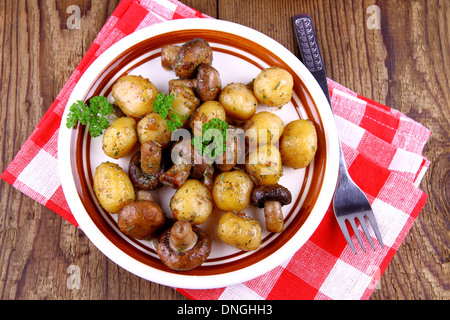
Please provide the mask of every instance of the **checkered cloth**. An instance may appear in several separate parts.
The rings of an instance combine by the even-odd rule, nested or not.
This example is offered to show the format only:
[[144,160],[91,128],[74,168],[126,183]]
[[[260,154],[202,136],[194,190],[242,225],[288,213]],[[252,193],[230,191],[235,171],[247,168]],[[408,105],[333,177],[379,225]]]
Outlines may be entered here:
[[[331,205],[317,230],[298,252],[282,264],[269,272],[252,280],[224,288],[205,290],[176,289],[190,299],[368,299],[375,288],[382,274],[398,249],[427,200],[427,196],[418,187],[430,163],[421,153],[431,133],[428,129],[397,111],[361,96],[333,81],[328,79],[329,88],[339,134],[350,175],[366,194],[372,205],[385,245],[384,250],[379,246],[373,233],[372,238],[377,247],[375,252],[370,249],[370,244],[363,238],[367,253],[354,255],[343,237],[335,219]],[[210,18],[205,15],[175,0],[122,0],[42,120],[1,177],[20,191],[62,216],[73,224],[79,226],[71,213],[63,194],[59,178],[57,140],[62,115],[71,92],[83,73],[98,56],[114,43],[137,30],[162,21],[183,18]],[[357,238],[353,235],[354,244]]]

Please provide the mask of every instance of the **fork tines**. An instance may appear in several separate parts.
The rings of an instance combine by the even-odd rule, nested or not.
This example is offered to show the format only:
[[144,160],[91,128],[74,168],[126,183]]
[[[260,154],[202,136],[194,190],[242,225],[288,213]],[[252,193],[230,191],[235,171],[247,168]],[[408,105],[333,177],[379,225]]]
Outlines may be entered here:
[[382,240],[381,235],[374,217],[372,212],[367,213],[359,213],[352,215],[348,215],[344,217],[339,217],[337,220],[347,242],[354,253],[356,254],[356,251],[347,228],[346,221],[348,221],[360,244],[364,252],[366,252],[365,248],[362,241],[359,231],[356,224],[356,220],[357,218],[373,250],[375,251],[375,247],[373,243],[366,224],[364,217],[367,217],[374,231],[378,241],[383,249],[384,245]]

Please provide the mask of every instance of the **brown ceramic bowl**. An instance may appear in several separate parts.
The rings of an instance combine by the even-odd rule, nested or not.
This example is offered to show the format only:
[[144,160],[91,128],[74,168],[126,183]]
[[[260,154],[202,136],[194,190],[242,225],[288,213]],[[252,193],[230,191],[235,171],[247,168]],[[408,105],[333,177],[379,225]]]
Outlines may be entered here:
[[[209,234],[213,241],[212,252],[206,262],[194,270],[181,272],[172,270],[161,263],[151,241],[138,240],[125,236],[117,227],[117,216],[104,211],[98,203],[92,189],[94,169],[103,161],[116,162],[127,172],[129,158],[116,160],[106,157],[101,148],[101,138],[91,138],[83,125],[73,129],[67,129],[65,125],[68,112],[66,108],[60,130],[59,143],[59,167],[63,189],[70,207],[80,227],[94,244],[106,255],[122,267],[143,278],[165,285],[182,288],[209,288],[222,287],[252,279],[283,263],[306,242],[319,225],[332,199],[338,172],[338,146],[337,133],[332,113],[324,95],[316,81],[299,60],[283,46],[261,33],[243,26],[219,20],[191,19],[166,22],[138,31],[115,44],[107,50],[90,66],[76,86],[68,102],[68,107],[76,100],[86,100],[95,95],[110,96],[112,86],[119,77],[128,74],[141,75],[150,79],[161,92],[167,92],[169,80],[175,78],[174,72],[161,67],[161,46],[168,44],[181,44],[195,37],[201,37],[210,43],[214,53],[213,66],[220,72],[223,86],[232,82],[249,83],[263,68],[277,66],[288,70],[294,77],[293,96],[290,103],[280,109],[259,106],[259,110],[269,110],[279,115],[285,123],[301,118],[311,120],[315,125],[318,135],[318,149],[314,160],[306,169],[296,170],[285,167],[284,174],[279,183],[290,189],[294,200],[290,205],[283,207],[285,230],[277,234],[264,231],[262,245],[257,251],[248,252],[240,251],[221,242],[215,234],[215,228],[222,213],[216,210],[205,224],[198,226]],[[165,187],[153,192],[164,211],[170,217],[169,201],[175,190]],[[260,221],[264,229],[265,223],[262,209],[252,207],[245,210],[248,215]]]

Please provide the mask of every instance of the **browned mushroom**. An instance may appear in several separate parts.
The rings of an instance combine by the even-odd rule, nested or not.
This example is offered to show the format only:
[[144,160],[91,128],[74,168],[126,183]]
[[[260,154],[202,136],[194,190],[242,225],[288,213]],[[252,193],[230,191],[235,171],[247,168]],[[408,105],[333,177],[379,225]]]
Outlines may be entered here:
[[207,233],[186,221],[177,221],[173,226],[162,234],[157,248],[157,252],[162,262],[171,269],[181,271],[191,270],[199,266],[204,262],[205,262],[211,251],[211,240]]
[[164,169],[164,163],[162,160],[162,147],[154,141],[150,140],[143,143],[141,147],[141,151],[135,153],[130,160],[129,169],[129,176],[134,186],[140,189],[147,190],[153,190],[163,186],[159,180],[159,179]]
[[220,75],[218,71],[212,66],[204,63],[199,65],[198,70],[197,77],[193,79],[174,79],[169,81],[169,88],[171,88],[179,86],[183,86],[194,89],[198,97],[202,102],[209,101],[213,101],[217,99],[220,93],[222,86]]
[[191,177],[198,180],[203,180],[203,184],[211,191],[212,191],[214,170],[213,161],[205,156],[201,155],[199,151],[193,146],[191,146],[191,158],[192,168]]
[[200,38],[195,38],[186,42],[180,47],[172,45],[166,46],[162,48],[161,58],[163,67],[167,68],[174,69],[177,77],[181,79],[186,79],[193,78],[197,71],[198,66],[203,63],[208,64],[212,63],[213,54],[208,42]]
[[189,176],[190,175],[192,166],[189,164],[184,164],[180,163],[182,164],[175,164],[167,171],[162,174],[159,178],[162,184],[169,186],[174,189],[178,189],[185,183]]
[[181,141],[176,143],[173,147],[171,153],[172,160],[174,164],[170,169],[160,176],[160,181],[165,185],[167,185],[175,189],[179,189],[186,181],[190,177],[199,180],[203,180],[204,185],[210,189],[212,189],[213,181],[214,167],[212,161],[208,161],[208,159],[200,154],[194,147],[189,139],[184,139]]
[[171,168],[162,174],[159,178],[163,185],[167,185],[174,189],[179,189],[186,181],[191,173],[192,166],[191,163],[191,158],[192,146],[189,139],[185,139],[181,141],[174,144],[171,150],[171,157],[173,164]]
[[216,165],[219,170],[223,172],[227,172],[232,170],[234,168],[239,164],[245,164],[245,137],[244,132],[241,128],[237,128],[233,126],[230,126],[228,132],[226,144],[226,149],[222,156],[216,157]]
[[138,200],[124,206],[118,214],[118,228],[124,233],[132,237],[139,239],[148,239],[153,236],[164,226],[166,219],[164,214],[159,205],[152,201],[144,200]]
[[181,48],[180,46],[174,45],[167,45],[162,48],[161,57],[161,62],[163,67],[169,69],[173,69],[177,58],[177,56]]
[[284,219],[281,207],[291,203],[292,199],[290,191],[286,188],[278,184],[273,184],[271,185],[259,185],[253,189],[251,196],[251,203],[258,208],[264,208],[266,224],[266,229],[271,232],[281,232],[284,228]]
[[149,175],[153,174],[158,171],[160,167],[162,155],[162,149],[161,145],[157,143],[152,140],[148,140],[141,144],[141,162],[140,162],[142,173]]

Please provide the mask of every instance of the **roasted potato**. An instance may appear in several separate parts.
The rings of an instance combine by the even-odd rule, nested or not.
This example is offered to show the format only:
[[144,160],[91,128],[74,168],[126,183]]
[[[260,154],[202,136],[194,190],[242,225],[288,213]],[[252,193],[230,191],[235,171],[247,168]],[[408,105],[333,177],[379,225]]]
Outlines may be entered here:
[[250,153],[246,162],[246,169],[247,171],[257,184],[274,184],[278,182],[282,175],[282,162],[279,150],[275,145],[270,144],[266,145],[262,145],[258,147]]
[[248,251],[255,250],[260,247],[262,240],[262,234],[261,227],[258,221],[250,218],[241,213],[227,212],[220,219],[216,231],[219,238],[224,242],[241,250]]
[[121,117],[114,121],[108,128],[103,135],[102,148],[105,154],[112,158],[117,159],[127,156],[132,152],[134,147],[138,141],[136,130],[136,122],[134,119],[127,117]]
[[143,78],[142,76],[128,75],[118,79],[118,80],[114,85],[111,93],[114,98],[116,103],[119,107],[126,115],[134,117],[142,117],[153,111],[153,103],[159,93],[157,89],[149,79]]
[[[194,113],[200,105],[200,101],[195,95],[193,89],[189,88],[185,86],[174,86],[170,88],[170,94],[174,95],[174,100],[171,107],[173,109],[185,118],[181,118],[183,125],[188,125],[189,119]],[[168,116],[169,120],[171,117],[174,112],[170,109]]]
[[288,103],[291,99],[293,88],[293,76],[287,71],[278,67],[271,67],[263,70],[255,79],[253,83],[253,91],[255,96],[260,103],[266,105],[273,107],[280,107]]
[[120,166],[114,163],[104,162],[97,167],[94,176],[94,186],[93,186],[95,194],[100,204],[107,212],[114,213],[118,213],[126,204],[135,201],[135,193],[133,185],[127,174],[122,169]]
[[222,119],[220,120],[226,121],[226,115],[225,110],[219,102],[215,101],[206,101],[198,108],[191,120],[190,126],[194,135],[202,134],[202,124],[206,123],[215,118]]
[[243,171],[235,170],[236,171],[224,172],[217,176],[214,182],[212,191],[214,202],[218,208],[224,211],[241,211],[248,207],[250,203],[251,193],[253,189],[254,185],[248,174]]
[[245,121],[249,119],[255,113],[257,108],[258,102],[252,92],[245,84],[239,83],[232,83],[223,88],[219,96],[219,101],[225,110],[227,115],[232,118],[236,120]]
[[290,122],[286,126],[284,132],[280,140],[280,150],[282,162],[285,165],[297,169],[304,168],[309,165],[316,153],[318,145],[317,138],[317,133],[314,124],[308,120],[301,119]]
[[263,111],[253,115],[251,118],[247,120],[244,126],[244,130],[248,139],[249,143],[255,143],[255,146],[259,145],[268,144],[273,144],[278,142],[283,132],[284,128],[284,124],[281,118],[277,115],[273,113],[267,111]]
[[157,112],[152,112],[146,116],[138,122],[137,128],[137,132],[139,140],[142,143],[146,141],[151,140],[161,145],[162,149],[166,147],[170,144],[171,140],[171,133],[166,124],[166,120],[162,118]]
[[152,201],[142,200],[135,201],[128,204],[123,207],[118,214],[118,221],[117,221],[119,229],[124,233],[132,237],[139,239],[147,239],[153,236],[164,226],[166,219],[162,210],[159,205]]
[[194,225],[202,224],[206,221],[213,210],[213,204],[210,191],[198,180],[193,179],[189,179],[180,187],[171,199],[170,206],[174,216],[177,220],[190,222]]

